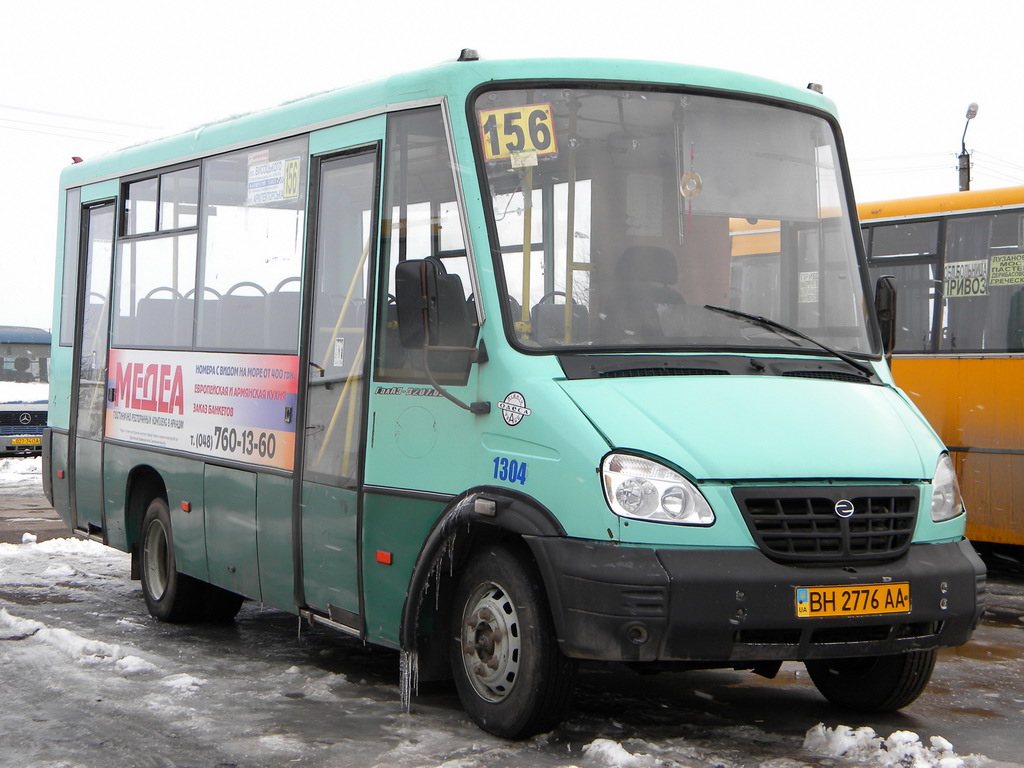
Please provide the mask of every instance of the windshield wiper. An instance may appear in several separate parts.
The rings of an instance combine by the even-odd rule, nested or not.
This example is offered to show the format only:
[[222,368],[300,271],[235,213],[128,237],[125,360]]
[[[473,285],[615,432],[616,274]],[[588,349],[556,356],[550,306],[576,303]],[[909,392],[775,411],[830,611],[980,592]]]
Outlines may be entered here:
[[811,343],[833,356],[845,362],[868,377],[873,377],[875,372],[871,368],[845,353],[835,349],[789,326],[762,316],[752,314],[729,308],[707,304],[706,309],[745,319],[762,327],[802,339]]

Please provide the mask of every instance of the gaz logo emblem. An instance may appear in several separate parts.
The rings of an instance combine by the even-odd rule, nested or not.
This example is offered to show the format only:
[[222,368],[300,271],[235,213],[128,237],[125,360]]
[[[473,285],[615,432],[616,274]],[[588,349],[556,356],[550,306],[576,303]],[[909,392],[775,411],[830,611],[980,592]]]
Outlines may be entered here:
[[533,412],[526,405],[525,397],[519,392],[514,391],[506,395],[505,399],[496,404],[505,422],[510,426],[515,426],[519,424],[524,417],[528,416]]
[[836,502],[834,506],[834,510],[837,515],[842,518],[849,518],[854,514],[855,510],[854,504],[850,500],[842,499]]

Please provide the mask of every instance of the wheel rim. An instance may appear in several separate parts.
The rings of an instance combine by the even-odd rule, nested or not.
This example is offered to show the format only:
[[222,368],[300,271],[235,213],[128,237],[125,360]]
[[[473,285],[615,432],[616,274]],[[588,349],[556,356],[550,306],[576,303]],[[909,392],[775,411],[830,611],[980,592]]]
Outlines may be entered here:
[[146,588],[151,597],[156,600],[161,600],[167,588],[169,563],[167,535],[163,525],[159,520],[154,520],[147,530],[145,539],[143,556]]
[[467,602],[463,617],[461,639],[466,676],[479,696],[492,703],[500,702],[509,696],[517,680],[521,654],[521,641],[517,611],[510,597],[501,586],[492,582],[478,586]]

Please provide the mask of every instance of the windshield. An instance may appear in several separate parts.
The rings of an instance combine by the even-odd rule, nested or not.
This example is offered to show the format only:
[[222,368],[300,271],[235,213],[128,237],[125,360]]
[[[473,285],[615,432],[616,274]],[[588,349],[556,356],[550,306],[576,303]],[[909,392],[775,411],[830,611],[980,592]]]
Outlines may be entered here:
[[506,308],[518,344],[534,350],[762,349],[821,351],[808,340],[773,330],[737,315],[707,309],[709,304],[769,318],[835,349],[872,355],[865,300],[842,183],[835,135],[829,121],[805,112],[736,99],[646,90],[582,89],[554,86],[488,90],[475,100],[477,148],[486,169],[500,269],[508,296]]
[[46,344],[31,343],[16,341],[0,341],[0,381],[27,383],[48,383],[48,377],[50,346]]

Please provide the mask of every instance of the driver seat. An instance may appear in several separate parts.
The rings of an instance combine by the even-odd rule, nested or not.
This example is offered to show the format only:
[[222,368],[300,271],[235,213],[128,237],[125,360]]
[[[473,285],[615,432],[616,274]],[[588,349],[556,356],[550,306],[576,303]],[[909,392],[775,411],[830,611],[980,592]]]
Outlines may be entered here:
[[665,248],[654,246],[632,246],[626,250],[616,266],[616,275],[620,283],[622,302],[619,310],[622,328],[626,334],[640,339],[664,338],[665,330],[659,313],[668,306],[685,304],[683,297],[675,287],[679,279],[677,262],[673,253]]

